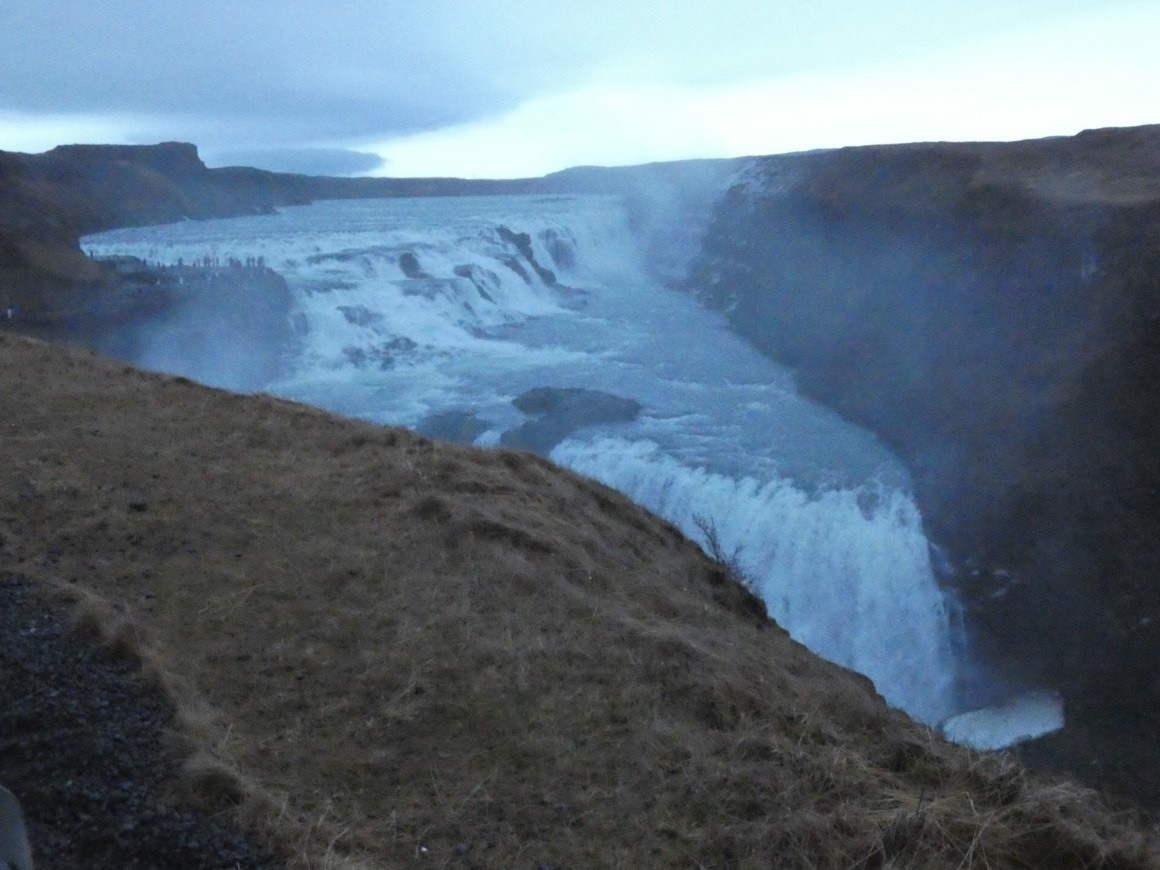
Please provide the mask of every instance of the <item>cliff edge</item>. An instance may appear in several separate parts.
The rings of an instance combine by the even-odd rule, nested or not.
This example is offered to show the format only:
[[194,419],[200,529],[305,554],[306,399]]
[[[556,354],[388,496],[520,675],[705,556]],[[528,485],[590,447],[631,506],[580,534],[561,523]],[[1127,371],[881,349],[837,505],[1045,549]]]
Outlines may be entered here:
[[207,170],[193,145],[173,142],[144,146],[68,145],[35,155],[0,152],[0,312],[0,316],[29,332],[55,338],[68,331],[101,295],[114,295],[122,282],[112,266],[91,261],[79,248],[80,236],[119,227],[268,212],[276,206],[309,201],[295,177],[248,169]]

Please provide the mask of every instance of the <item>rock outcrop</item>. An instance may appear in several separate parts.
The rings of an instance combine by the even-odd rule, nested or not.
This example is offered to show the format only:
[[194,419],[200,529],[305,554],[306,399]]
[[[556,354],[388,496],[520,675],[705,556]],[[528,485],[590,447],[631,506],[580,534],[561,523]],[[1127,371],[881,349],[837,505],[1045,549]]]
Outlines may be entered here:
[[93,297],[120,291],[121,281],[114,271],[85,257],[78,244],[80,236],[116,228],[198,219],[266,213],[278,207],[306,203],[319,199],[482,194],[531,192],[543,188],[543,180],[487,181],[452,179],[330,178],[275,173],[242,167],[207,169],[193,144],[170,142],[147,146],[66,145],[41,154],[0,153],[0,324],[40,335],[54,335],[62,320],[93,305]]
[[113,267],[117,280],[112,287],[86,297],[76,309],[56,319],[48,336],[83,345],[103,354],[149,368],[165,371],[197,371],[202,382],[237,391],[256,391],[286,372],[295,339],[289,312],[293,302],[285,278],[265,266],[234,261],[221,265],[150,266],[133,257],[116,257],[99,264]]
[[1006,144],[938,144],[863,148],[763,159],[722,200],[686,286],[727,313],[734,328],[763,351],[795,368],[801,389],[879,434],[909,463],[931,538],[951,556],[951,582],[965,594],[975,645],[1021,677],[1057,685],[1066,698],[1069,729],[1030,751],[1050,762],[1160,805],[1160,778],[1141,773],[1141,747],[1160,724],[1160,483],[1160,174],[1160,127],[1085,132],[1075,137]]
[[98,302],[100,296],[121,291],[123,283],[115,267],[90,260],[80,249],[78,241],[82,235],[119,227],[268,212],[276,206],[309,201],[291,177],[249,169],[208,170],[201,161],[193,144],[164,143],[150,146],[70,145],[35,155],[0,153],[0,312],[19,329],[50,336]]
[[596,425],[629,422],[634,421],[641,411],[641,405],[636,401],[600,391],[580,388],[539,387],[527,391],[514,398],[513,403],[518,409],[533,418],[502,434],[500,443],[507,447],[530,450],[546,455],[557,445],[578,429]]

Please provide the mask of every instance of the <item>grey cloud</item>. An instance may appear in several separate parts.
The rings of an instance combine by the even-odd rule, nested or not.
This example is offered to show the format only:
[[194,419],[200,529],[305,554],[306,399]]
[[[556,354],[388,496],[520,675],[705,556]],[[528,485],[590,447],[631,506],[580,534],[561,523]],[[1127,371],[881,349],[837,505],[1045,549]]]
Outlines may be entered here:
[[6,0],[0,7],[0,108],[29,112],[110,112],[183,119],[201,125],[217,125],[250,143],[283,143],[286,136],[322,142],[332,138],[405,133],[471,120],[510,108],[530,93],[560,82],[566,69],[552,66],[518,28],[503,21],[499,3],[485,16],[483,4],[388,2],[293,0],[281,3],[208,0],[198,3],[109,0],[100,4],[73,0]]
[[268,148],[293,143],[319,144],[404,134],[492,116],[535,96],[583,82],[596,72],[610,68],[638,78],[693,84],[707,84],[920,50],[1026,17],[1095,5],[1106,0],[982,0],[948,9],[925,0],[818,3],[814,0],[687,0],[674,4],[625,0],[194,0],[1,0],[0,5],[0,109],[36,114],[113,113],[140,118],[140,137],[193,139],[207,147]]

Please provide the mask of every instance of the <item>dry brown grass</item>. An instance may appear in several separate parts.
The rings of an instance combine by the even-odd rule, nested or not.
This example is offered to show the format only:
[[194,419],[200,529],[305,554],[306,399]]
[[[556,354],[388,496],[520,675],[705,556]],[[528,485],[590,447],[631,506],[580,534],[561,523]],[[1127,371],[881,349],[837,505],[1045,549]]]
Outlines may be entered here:
[[529,455],[432,443],[407,432],[350,421],[265,396],[230,395],[27,340],[0,335],[0,423],[6,451],[0,473],[0,559],[78,602],[79,622],[135,652],[178,702],[188,793],[215,806],[236,805],[240,823],[255,824],[295,867],[885,867],[1160,867],[1150,829],[1114,814],[1082,788],[1035,779],[1005,756],[977,755],[945,744],[881,702],[865,679],[819,660],[763,619],[746,593],[674,529],[617,494]]

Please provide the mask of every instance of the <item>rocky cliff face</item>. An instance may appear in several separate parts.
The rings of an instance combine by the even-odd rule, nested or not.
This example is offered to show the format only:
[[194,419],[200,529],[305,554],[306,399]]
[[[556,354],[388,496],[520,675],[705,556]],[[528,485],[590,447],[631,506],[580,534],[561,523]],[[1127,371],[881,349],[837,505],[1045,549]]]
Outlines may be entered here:
[[208,170],[200,160],[195,147],[181,142],[147,146],[72,145],[35,155],[0,153],[0,315],[12,311],[19,326],[46,334],[71,327],[70,323],[93,305],[96,298],[118,291],[121,283],[115,271],[90,260],[79,250],[78,239],[84,234],[125,226],[266,212],[277,206],[308,201],[293,177],[252,170]]
[[765,352],[795,367],[801,389],[881,435],[911,467],[930,537],[950,554],[952,583],[966,596],[978,648],[1021,676],[1057,684],[1066,697],[1070,725],[1064,734],[1029,750],[1041,758],[1160,805],[1160,779],[1139,775],[1143,748],[1160,721],[1160,521],[1160,143],[1160,127],[1087,132],[1071,138],[1007,144],[939,144],[856,149],[763,159],[721,201],[687,286],[728,313],[734,327]]

